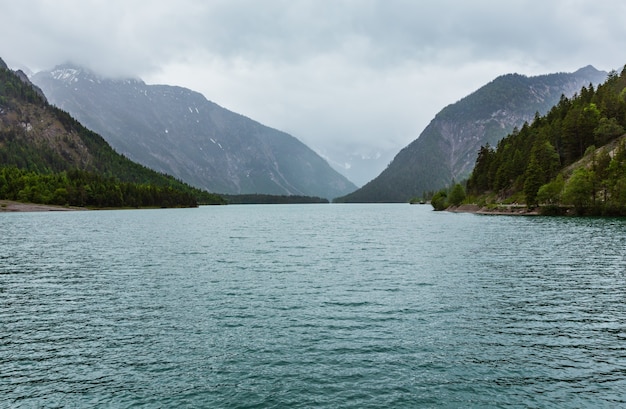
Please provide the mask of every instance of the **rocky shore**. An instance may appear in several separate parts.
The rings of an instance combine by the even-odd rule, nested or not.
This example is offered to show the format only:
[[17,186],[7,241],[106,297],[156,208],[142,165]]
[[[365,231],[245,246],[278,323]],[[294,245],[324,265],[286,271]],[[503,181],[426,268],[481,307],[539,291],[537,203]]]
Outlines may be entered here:
[[529,209],[524,205],[499,205],[495,207],[483,207],[476,205],[467,204],[456,207],[450,207],[446,210],[451,212],[480,214],[487,215],[518,215],[527,216],[532,215],[532,216],[540,214],[538,209]]
[[56,211],[68,211],[85,210],[80,208],[74,207],[70,207],[38,204],[17,202],[14,201],[0,200],[0,212],[33,212]]

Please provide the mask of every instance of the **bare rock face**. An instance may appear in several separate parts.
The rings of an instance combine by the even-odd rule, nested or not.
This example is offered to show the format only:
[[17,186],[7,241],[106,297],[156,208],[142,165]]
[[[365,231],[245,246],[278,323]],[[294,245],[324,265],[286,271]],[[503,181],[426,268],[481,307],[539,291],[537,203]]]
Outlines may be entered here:
[[161,85],[148,85],[137,79],[114,79],[104,78],[83,68],[67,65],[34,75],[33,81],[42,88],[52,103],[67,111],[88,127],[102,135],[113,148],[133,160],[155,170],[172,175],[194,186],[213,192],[228,194],[251,194],[301,195],[331,198],[354,191],[357,187],[329,166],[326,161],[294,137],[227,110],[208,100],[199,93],[180,87]]
[[527,122],[531,123],[537,113],[543,115],[564,96],[571,97],[584,86],[601,83],[608,74],[589,66],[572,73],[561,73],[530,77],[514,74],[501,76],[459,101],[446,107],[438,113],[417,139],[399,152],[386,170],[360,189],[337,200],[348,202],[407,202],[413,197],[422,196],[424,192],[437,190],[450,184],[468,177],[473,169],[479,149],[487,144],[494,146],[504,137]]

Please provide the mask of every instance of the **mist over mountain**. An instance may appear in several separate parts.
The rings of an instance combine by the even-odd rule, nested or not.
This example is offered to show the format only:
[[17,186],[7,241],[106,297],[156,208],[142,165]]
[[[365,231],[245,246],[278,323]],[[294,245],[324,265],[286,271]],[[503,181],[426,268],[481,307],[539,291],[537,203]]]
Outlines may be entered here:
[[268,127],[242,115],[230,111],[208,100],[201,94],[185,88],[166,85],[149,85],[138,79],[116,79],[104,78],[86,69],[70,65],[63,65],[48,71],[39,72],[32,77],[33,82],[43,89],[50,102],[67,111],[88,127],[102,135],[116,150],[133,160],[158,171],[170,174],[194,186],[211,191],[228,194],[244,194],[255,193],[281,195],[301,195],[331,198],[354,191],[357,187],[336,171],[322,158],[293,136]]
[[358,190],[335,200],[341,202],[406,202],[412,198],[448,185],[454,180],[459,181],[469,176],[475,164],[477,153],[481,146],[488,144],[493,146],[515,128],[532,121],[536,113],[544,114],[560,100],[561,95],[572,96],[584,86],[602,82],[608,76],[606,72],[588,66],[571,73],[560,73],[529,77],[517,74],[502,75],[459,101],[446,107],[438,113],[417,139],[400,151],[386,169],[377,177]]
[[355,143],[341,145],[327,146],[317,151],[321,156],[327,160],[332,167],[345,176],[359,187],[364,185],[380,174],[393,159],[397,152],[397,148],[387,147],[383,149],[370,146],[360,145]]

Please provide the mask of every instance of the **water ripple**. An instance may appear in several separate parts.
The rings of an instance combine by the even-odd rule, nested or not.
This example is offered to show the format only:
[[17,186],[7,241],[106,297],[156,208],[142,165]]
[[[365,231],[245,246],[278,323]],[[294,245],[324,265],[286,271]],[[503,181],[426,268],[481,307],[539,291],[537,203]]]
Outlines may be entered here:
[[230,408],[387,407],[618,407],[626,405],[626,221],[614,219],[505,218],[431,212],[426,207],[392,205],[288,206],[236,206],[154,211],[114,211],[43,214],[0,214],[0,407],[226,407]]

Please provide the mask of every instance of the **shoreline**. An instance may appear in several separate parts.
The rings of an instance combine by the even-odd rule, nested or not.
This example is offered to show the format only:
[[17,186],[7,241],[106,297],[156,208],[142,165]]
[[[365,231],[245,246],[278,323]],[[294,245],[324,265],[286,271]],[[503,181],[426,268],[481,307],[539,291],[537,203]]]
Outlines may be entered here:
[[28,203],[6,200],[0,200],[0,213],[7,212],[41,212],[64,211],[77,211],[86,210],[85,208],[60,206],[56,205],[48,205],[40,204]]
[[[22,202],[7,200],[0,200],[0,213],[33,212],[56,212],[79,211],[102,210],[127,210],[150,209],[165,209],[165,207],[105,207],[107,208],[91,207],[65,206],[59,205],[51,205]],[[169,209],[188,208],[198,208],[199,206],[194,207],[168,207]]]
[[475,205],[466,204],[455,207],[450,207],[445,210],[447,211],[457,213],[469,213],[483,215],[500,215],[523,216],[537,216],[541,215],[537,208],[530,210],[525,205],[499,205],[498,207],[491,209]]

